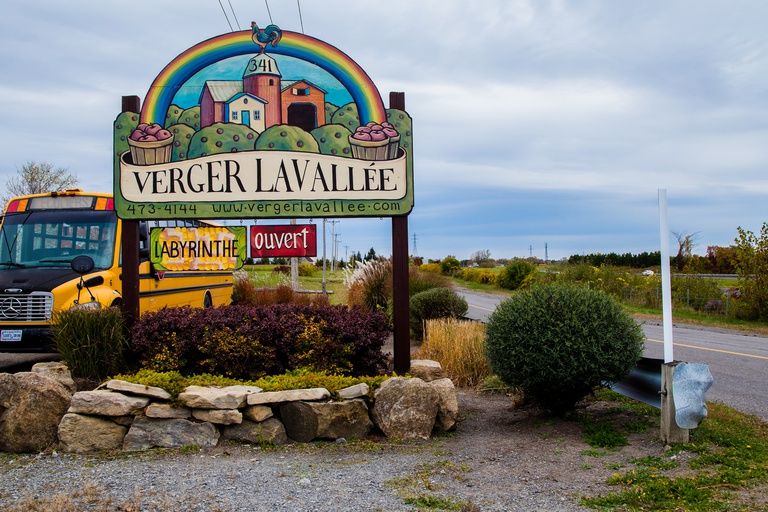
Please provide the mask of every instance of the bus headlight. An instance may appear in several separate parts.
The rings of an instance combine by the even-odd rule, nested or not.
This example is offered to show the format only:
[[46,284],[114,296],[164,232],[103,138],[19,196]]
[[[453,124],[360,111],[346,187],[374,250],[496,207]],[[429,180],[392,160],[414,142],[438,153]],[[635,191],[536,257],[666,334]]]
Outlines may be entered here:
[[93,311],[101,309],[101,304],[95,300],[90,302],[82,303],[78,304],[74,304],[70,309],[72,311],[82,311],[89,310]]

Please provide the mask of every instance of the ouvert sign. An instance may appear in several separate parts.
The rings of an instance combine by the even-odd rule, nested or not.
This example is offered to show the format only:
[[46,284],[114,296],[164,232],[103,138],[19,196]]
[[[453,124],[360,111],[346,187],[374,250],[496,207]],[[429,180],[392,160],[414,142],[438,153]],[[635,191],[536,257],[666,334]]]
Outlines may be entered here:
[[407,215],[413,207],[412,122],[405,110],[385,108],[377,89],[364,70],[341,51],[315,38],[269,26],[263,30],[254,24],[252,30],[229,33],[204,41],[181,54],[163,69],[149,89],[140,113],[123,112],[115,122],[115,194],[117,214],[124,219],[187,218],[225,219],[244,218],[378,217]]

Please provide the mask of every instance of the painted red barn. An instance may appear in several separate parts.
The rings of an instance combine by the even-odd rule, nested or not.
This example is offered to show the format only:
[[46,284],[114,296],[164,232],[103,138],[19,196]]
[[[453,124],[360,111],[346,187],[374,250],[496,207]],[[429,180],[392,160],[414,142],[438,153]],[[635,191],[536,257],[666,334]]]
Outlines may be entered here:
[[283,80],[275,60],[268,55],[261,53],[250,59],[241,80],[210,80],[205,82],[200,98],[201,118],[201,128],[217,123],[237,123],[246,125],[260,133],[272,126],[280,124],[294,125],[308,131],[325,124],[325,91],[307,80]]

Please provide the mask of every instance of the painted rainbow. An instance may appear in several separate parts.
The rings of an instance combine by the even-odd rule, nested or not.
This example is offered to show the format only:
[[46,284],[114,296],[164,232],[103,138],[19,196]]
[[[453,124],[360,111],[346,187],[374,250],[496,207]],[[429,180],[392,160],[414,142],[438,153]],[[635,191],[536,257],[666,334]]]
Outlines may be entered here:
[[[164,124],[167,111],[180,87],[196,73],[208,66],[226,58],[242,55],[256,53],[260,50],[251,37],[251,29],[225,34],[203,41],[183,52],[167,65],[154,80],[144,100],[141,115],[141,122]],[[361,125],[371,121],[379,123],[386,121],[386,111],[378,90],[369,77],[359,65],[343,52],[331,45],[306,35],[289,31],[283,31],[282,38],[276,47],[269,46],[267,53],[278,54],[297,58],[319,66],[340,81],[350,94],[358,108]]]

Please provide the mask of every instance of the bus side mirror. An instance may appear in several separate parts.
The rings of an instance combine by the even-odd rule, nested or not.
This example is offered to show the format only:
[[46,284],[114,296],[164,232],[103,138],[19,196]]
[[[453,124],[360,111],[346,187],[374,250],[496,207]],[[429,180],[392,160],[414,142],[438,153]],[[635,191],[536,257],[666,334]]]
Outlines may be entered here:
[[85,255],[81,255],[72,259],[71,264],[72,270],[81,275],[85,275],[93,270],[95,266],[94,260],[89,256]]

